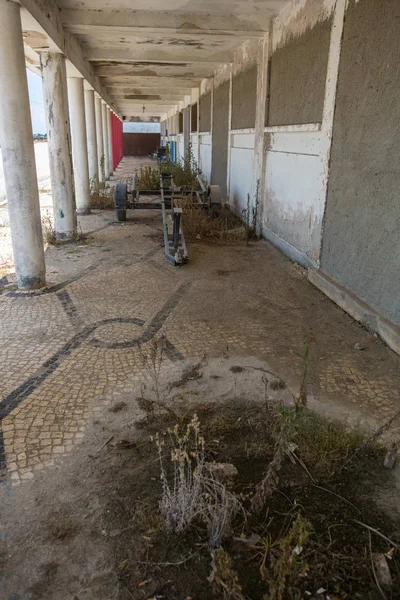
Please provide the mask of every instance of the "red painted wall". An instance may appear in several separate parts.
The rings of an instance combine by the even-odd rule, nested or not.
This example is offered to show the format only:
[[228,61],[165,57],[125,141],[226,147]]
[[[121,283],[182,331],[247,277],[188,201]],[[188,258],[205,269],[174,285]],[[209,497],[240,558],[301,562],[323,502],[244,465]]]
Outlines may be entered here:
[[123,125],[121,121],[111,112],[111,126],[112,148],[113,170],[115,170],[123,157]]

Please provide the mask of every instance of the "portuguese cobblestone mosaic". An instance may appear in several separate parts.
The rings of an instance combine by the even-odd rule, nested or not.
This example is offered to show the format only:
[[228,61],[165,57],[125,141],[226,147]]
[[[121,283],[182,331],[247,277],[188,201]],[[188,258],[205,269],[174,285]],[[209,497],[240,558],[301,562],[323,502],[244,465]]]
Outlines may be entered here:
[[[135,383],[148,381],[142,355],[151,340],[164,336],[166,360],[172,367],[180,359],[228,352],[233,355],[252,355],[266,360],[288,385],[296,387],[301,373],[301,356],[308,341],[311,350],[310,391],[324,407],[378,425],[400,410],[400,359],[313,288],[299,270],[267,243],[262,242],[249,246],[230,246],[216,247],[198,244],[190,248],[191,262],[179,270],[165,263],[161,242],[161,217],[156,213],[139,212],[124,224],[117,224],[111,211],[98,212],[80,219],[83,229],[92,232],[89,245],[48,248],[46,255],[50,283],[44,291],[25,295],[6,285],[0,297],[1,434],[0,439],[0,467],[4,476],[15,485],[34,477],[35,471],[51,467],[83,439],[88,425],[105,406],[119,397],[132,393]],[[367,349],[354,351],[354,344],[360,341]]]

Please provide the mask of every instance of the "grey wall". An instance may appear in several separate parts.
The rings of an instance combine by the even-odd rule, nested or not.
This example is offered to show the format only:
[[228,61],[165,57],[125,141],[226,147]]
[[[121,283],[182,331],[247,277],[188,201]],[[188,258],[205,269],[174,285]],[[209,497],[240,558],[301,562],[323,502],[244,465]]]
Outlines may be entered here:
[[228,144],[229,114],[229,100],[230,82],[227,81],[214,90],[213,113],[212,157],[212,162],[211,183],[220,185],[223,196],[225,197],[227,192],[227,188],[226,184],[227,180]]
[[331,165],[323,242],[321,268],[327,273],[397,325],[400,325],[400,105],[399,97],[400,83],[400,3],[396,0],[366,0],[356,3],[350,0],[346,17],[340,67],[331,159]]
[[255,128],[256,103],[257,85],[257,65],[253,65],[252,67],[241,72],[233,77],[232,86],[232,129],[238,129]]
[[323,113],[325,86],[332,20],[328,19],[320,22],[301,36],[291,40],[272,54],[270,68],[270,92],[269,107],[267,111],[267,126],[313,123],[321,122]]
[[199,118],[199,132],[210,132],[211,128],[211,91],[203,96],[200,97],[199,104],[200,109]]

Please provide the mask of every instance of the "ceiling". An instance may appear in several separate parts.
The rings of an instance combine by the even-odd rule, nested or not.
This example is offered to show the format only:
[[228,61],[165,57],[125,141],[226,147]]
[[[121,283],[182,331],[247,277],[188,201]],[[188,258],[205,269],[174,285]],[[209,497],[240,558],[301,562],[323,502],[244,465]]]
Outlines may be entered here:
[[[202,79],[211,76],[219,65],[232,62],[235,50],[247,39],[261,37],[268,28],[270,19],[288,0],[185,0],[81,0],[55,0],[60,12],[58,17],[64,30],[79,42],[85,59],[89,62],[119,113],[125,117],[161,117],[191,93],[193,88],[198,88]],[[26,45],[37,50],[38,41],[31,29],[25,37]],[[28,27],[35,28],[31,22]]]

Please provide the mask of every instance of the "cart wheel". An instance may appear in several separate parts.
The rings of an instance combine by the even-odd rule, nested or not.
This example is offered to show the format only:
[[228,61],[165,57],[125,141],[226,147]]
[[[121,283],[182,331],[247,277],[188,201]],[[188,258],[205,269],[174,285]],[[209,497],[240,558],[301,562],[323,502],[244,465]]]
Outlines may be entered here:
[[128,196],[127,191],[127,183],[118,183],[114,189],[114,200],[117,218],[118,221],[126,221],[126,217],[127,197]]

